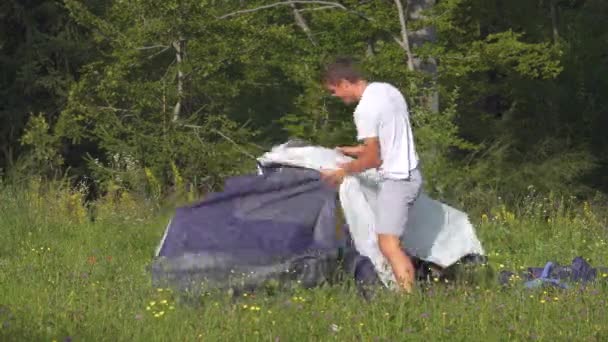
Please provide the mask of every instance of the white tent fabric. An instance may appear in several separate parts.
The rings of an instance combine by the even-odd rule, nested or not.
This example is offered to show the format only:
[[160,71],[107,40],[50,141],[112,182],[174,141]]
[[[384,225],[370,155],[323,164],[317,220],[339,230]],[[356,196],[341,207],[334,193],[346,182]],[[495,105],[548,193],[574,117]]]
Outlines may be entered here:
[[[469,254],[484,255],[484,251],[472,225],[465,213],[429,197],[422,191],[410,212],[410,218],[403,241],[403,246],[410,254],[443,267],[447,267]],[[374,226],[377,191],[380,176],[376,170],[368,170],[360,174],[347,177],[340,186],[339,195],[343,213],[356,249],[361,254],[370,258],[381,280],[387,287],[395,288],[395,279],[389,266],[378,247]],[[260,156],[257,161],[262,165],[281,164],[320,170],[337,168],[338,164],[353,160],[335,150],[316,146],[290,147],[285,143]]]

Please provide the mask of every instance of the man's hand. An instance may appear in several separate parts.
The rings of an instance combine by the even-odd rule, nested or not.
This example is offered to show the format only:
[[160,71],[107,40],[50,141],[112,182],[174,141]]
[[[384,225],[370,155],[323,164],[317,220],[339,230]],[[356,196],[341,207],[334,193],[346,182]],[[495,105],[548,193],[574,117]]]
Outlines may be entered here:
[[321,171],[321,177],[326,181],[336,186],[341,184],[346,175],[359,173],[371,168],[375,168],[379,167],[381,163],[380,156],[380,145],[377,137],[366,138],[363,145],[360,145],[352,148],[361,150],[356,159],[350,162],[338,165],[338,169],[335,170]]
[[347,175],[347,173],[344,169],[340,168],[333,170],[327,170],[321,171],[321,178],[328,183],[333,186],[339,186]]
[[336,150],[348,156],[354,157],[358,157],[364,150],[364,145],[358,145],[356,146],[345,146],[337,147]]

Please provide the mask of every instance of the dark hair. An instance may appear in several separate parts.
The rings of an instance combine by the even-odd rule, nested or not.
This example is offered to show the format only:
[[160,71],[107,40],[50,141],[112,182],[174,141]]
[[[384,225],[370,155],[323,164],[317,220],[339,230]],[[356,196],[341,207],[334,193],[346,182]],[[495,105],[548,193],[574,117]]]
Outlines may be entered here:
[[354,83],[363,79],[363,74],[359,70],[355,64],[354,60],[348,57],[340,57],[336,59],[325,68],[322,80],[324,84],[330,84],[334,85],[339,83],[340,81],[345,80]]

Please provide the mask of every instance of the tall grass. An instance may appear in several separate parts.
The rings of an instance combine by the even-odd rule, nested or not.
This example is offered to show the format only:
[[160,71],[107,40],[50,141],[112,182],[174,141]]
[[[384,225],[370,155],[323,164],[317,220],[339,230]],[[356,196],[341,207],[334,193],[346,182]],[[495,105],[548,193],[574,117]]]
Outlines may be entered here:
[[[488,284],[465,284],[437,283],[408,297],[382,292],[371,302],[366,302],[347,284],[310,290],[298,289],[276,294],[254,293],[233,297],[225,293],[210,293],[190,301],[167,289],[152,289],[148,267],[170,214],[159,212],[152,203],[116,190],[94,203],[85,205],[83,190],[34,180],[18,186],[0,186],[0,340],[13,341],[249,341],[389,340],[393,341],[416,340],[607,340],[608,327],[605,323],[608,275],[599,274],[602,281],[584,287],[560,291],[548,289],[526,290],[518,280],[506,287],[499,286],[497,280]],[[550,260],[568,264],[574,256],[583,256],[595,265],[608,265],[606,221],[586,203],[578,204],[571,200],[530,196],[513,209],[502,204],[472,218],[490,258],[490,268],[516,270],[528,266],[541,266]]]

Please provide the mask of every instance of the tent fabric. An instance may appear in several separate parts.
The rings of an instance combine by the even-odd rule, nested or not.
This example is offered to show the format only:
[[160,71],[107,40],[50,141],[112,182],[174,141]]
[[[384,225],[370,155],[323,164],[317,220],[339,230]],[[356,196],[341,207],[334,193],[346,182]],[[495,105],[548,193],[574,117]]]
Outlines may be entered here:
[[[172,225],[179,228],[170,230],[160,251],[160,255],[172,257],[185,253],[194,253],[202,250],[235,253],[242,253],[253,256],[282,255],[286,253],[301,252],[309,248],[329,248],[334,247],[335,218],[331,213],[335,204],[333,191],[324,187],[314,172],[306,170],[293,169],[288,171],[272,174],[261,181],[259,177],[251,176],[231,178],[225,184],[223,192],[212,194],[203,202],[191,207],[178,208]],[[276,230],[279,226],[282,234],[277,237]],[[301,227],[312,228],[308,230]]]
[[[320,179],[320,170],[335,168],[338,164],[352,159],[333,150],[292,141],[274,148],[258,158],[258,173],[227,178],[223,191],[211,194],[195,205],[178,208],[169,223],[157,248],[151,268],[153,285],[160,287],[168,286],[192,291],[213,288],[254,289],[270,281],[277,281],[282,284],[295,281],[306,287],[313,287],[345,276],[355,280],[357,284],[394,286],[394,278],[376,243],[373,225],[375,189],[379,180],[377,172],[369,170],[358,176],[348,177],[339,190],[329,186]],[[414,258],[419,278],[425,277],[426,267],[431,264],[447,267],[471,255],[483,255],[483,250],[465,214],[429,198],[424,193],[412,208],[412,225],[407,229],[405,247]],[[337,234],[337,201],[339,197],[346,222],[345,239]]]
[[[153,285],[158,286],[169,286],[192,290],[199,288],[245,288],[252,289],[270,280],[287,281],[299,281],[303,286],[312,287],[331,280],[339,262],[341,242],[336,235],[336,190],[321,182],[319,172],[310,169],[286,167],[277,168],[263,167],[262,174],[239,176],[228,179],[222,192],[214,193],[198,204],[177,209],[169,224],[159,245],[152,266]],[[370,261],[350,252],[347,267],[354,278],[371,283],[376,275],[365,270],[364,264]]]
[[[431,198],[422,191],[412,208],[410,219],[404,235],[403,245],[409,254],[422,260],[433,263],[441,267],[448,267],[468,255],[485,255],[484,250],[467,215],[463,212]],[[376,239],[374,222],[378,184],[381,180],[379,173],[375,169],[345,178],[339,189],[340,201],[349,230],[357,251],[370,259],[383,283],[390,288],[395,288],[395,279],[386,260],[380,252]],[[340,163],[348,162],[352,159],[335,150],[316,146],[292,146],[285,144],[275,147],[257,159],[261,165],[283,164],[317,170],[337,168]]]

